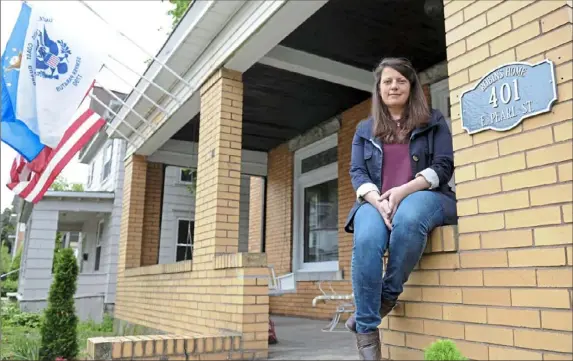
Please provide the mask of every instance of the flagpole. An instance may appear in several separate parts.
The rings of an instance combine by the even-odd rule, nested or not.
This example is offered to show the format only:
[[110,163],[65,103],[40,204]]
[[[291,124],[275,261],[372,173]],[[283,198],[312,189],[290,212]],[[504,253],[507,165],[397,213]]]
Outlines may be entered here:
[[128,105],[119,97],[112,91],[101,85],[101,88],[105,90],[106,92],[112,96],[131,111],[132,112],[137,115],[137,117],[141,119],[143,122],[149,126],[152,126],[153,124],[142,116],[130,106]]
[[[95,96],[93,94],[89,94],[90,98],[94,100],[100,104],[101,106],[105,108],[111,113],[115,116],[119,118],[118,114],[110,108]],[[138,135],[141,138],[145,140],[145,137],[136,129],[128,122],[123,119],[122,119],[127,126],[132,129],[134,133]],[[112,130],[117,131],[117,128]]]
[[85,7],[97,17],[112,28],[119,34],[125,38],[137,47],[148,56],[152,57],[155,61],[165,68],[174,75],[178,79],[189,87],[192,85],[184,79],[173,70],[166,65],[155,56],[147,51],[117,28],[112,25],[108,22],[100,15],[94,10],[83,0],[79,0],[81,4]]
[[[163,92],[173,99],[180,105],[182,105],[182,103],[179,99],[159,85],[150,80],[142,74],[139,73],[132,69],[128,66],[110,54],[108,54],[108,57],[113,60],[120,64],[127,69],[142,79],[143,79]],[[108,69],[110,68],[106,66],[107,70]],[[133,87],[136,88],[136,86]]]
[[[151,103],[157,108],[165,114],[167,114],[167,110],[165,109],[154,101],[146,94],[136,87],[133,87],[133,90],[144,97],[147,100]],[[132,85],[126,80],[109,67],[105,66],[106,69],[118,78],[122,80],[125,84],[131,87]]]

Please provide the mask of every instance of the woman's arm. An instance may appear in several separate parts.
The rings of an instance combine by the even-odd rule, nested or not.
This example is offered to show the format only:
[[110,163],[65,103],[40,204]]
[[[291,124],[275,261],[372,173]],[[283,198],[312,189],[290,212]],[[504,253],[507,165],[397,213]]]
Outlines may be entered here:
[[358,126],[353,138],[351,153],[351,162],[349,172],[351,178],[351,182],[356,193],[358,199],[365,200],[374,205],[375,205],[379,195],[379,189],[372,181],[367,170],[364,158],[364,138],[359,135],[359,128],[364,125],[361,122]]
[[453,149],[452,142],[452,135],[441,112],[434,110],[436,112],[438,119],[438,125],[433,134],[433,143],[434,145],[433,160],[429,167],[416,174],[416,178],[421,175],[427,180],[430,185],[429,189],[434,189],[449,182],[453,175],[454,171]]

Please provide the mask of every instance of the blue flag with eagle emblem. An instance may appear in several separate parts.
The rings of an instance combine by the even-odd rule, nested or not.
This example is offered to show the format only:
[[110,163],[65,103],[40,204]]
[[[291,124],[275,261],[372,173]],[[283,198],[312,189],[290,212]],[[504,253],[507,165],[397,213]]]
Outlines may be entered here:
[[80,29],[67,18],[49,13],[41,6],[23,3],[17,20],[2,56],[2,101],[1,140],[10,146],[28,162],[34,161],[44,150],[57,148],[86,94],[91,88],[95,77],[102,67],[105,54],[97,43],[94,32]]

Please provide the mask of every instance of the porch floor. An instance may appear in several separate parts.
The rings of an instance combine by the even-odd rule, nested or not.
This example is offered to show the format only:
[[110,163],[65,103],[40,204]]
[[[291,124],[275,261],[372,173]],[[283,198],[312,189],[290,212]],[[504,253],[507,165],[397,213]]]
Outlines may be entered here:
[[[269,345],[269,360],[359,360],[355,344],[355,339],[353,334],[349,332],[322,332],[321,329],[327,325],[328,321],[324,320],[316,320],[301,318],[277,316],[271,315],[271,318],[275,324],[275,331],[278,339],[278,343],[274,345]],[[338,326],[343,329],[342,321]]]

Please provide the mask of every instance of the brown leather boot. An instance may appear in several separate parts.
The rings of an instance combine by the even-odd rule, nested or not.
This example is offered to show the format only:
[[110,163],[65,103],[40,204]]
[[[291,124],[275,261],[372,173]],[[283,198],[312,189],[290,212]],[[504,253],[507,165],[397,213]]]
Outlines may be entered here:
[[[380,310],[380,314],[381,318],[384,318],[395,307],[396,303],[394,302],[387,301],[383,300],[382,305]],[[355,314],[353,313],[347,320],[345,323],[345,328],[349,330],[349,331],[353,333],[357,333],[356,328],[356,323]]]
[[362,334],[356,333],[357,342],[357,346],[360,360],[373,360],[377,361],[381,360],[381,344],[378,330],[370,333]]

